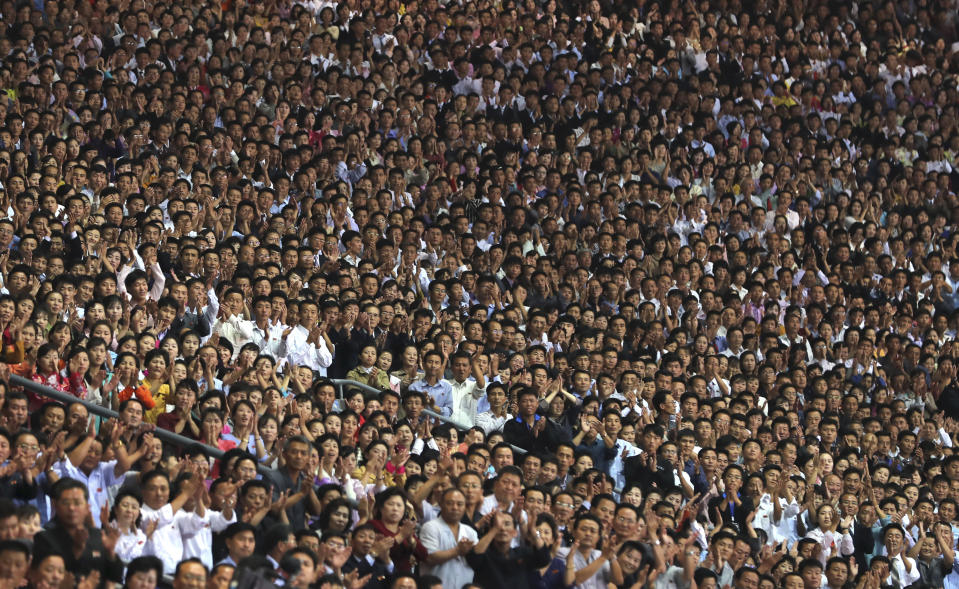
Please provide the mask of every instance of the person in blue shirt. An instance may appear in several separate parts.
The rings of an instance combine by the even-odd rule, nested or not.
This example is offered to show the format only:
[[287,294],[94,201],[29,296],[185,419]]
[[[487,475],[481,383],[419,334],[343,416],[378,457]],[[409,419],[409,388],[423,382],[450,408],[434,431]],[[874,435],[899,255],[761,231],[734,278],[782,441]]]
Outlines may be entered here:
[[446,362],[442,354],[432,349],[423,358],[424,378],[411,384],[409,390],[422,392],[427,398],[428,404],[438,413],[445,417],[452,416],[453,403],[452,388],[449,382],[443,380]]

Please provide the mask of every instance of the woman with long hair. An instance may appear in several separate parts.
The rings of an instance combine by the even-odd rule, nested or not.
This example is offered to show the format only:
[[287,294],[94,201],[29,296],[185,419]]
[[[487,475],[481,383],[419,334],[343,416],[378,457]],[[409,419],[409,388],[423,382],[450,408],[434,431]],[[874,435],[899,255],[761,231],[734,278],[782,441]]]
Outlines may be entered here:
[[842,520],[834,507],[828,503],[823,503],[816,510],[816,527],[810,530],[805,537],[815,540],[822,548],[819,554],[819,560],[825,566],[826,561],[833,553],[842,558],[846,558],[855,552],[851,534],[852,516]]
[[252,403],[242,398],[233,405],[232,418],[232,432],[223,436],[225,440],[231,441],[238,447],[246,450],[254,454],[256,453],[255,429],[257,425],[256,418],[256,410]]
[[268,467],[275,468],[278,463],[282,444],[279,441],[279,431],[280,427],[279,422],[273,414],[266,413],[257,420],[257,429],[255,438],[257,458],[261,463]]
[[[56,347],[48,343],[40,346],[37,353],[37,362],[31,378],[34,382],[53,388],[59,391],[79,396],[75,391],[79,388],[73,384],[72,379],[65,377],[60,367],[60,356]],[[43,403],[43,399],[32,392],[28,392],[31,410],[37,410]],[[81,374],[77,379],[76,383],[83,379]]]
[[324,508],[315,524],[314,528],[323,532],[332,532],[348,534],[352,527],[354,517],[354,513],[349,501],[343,497],[329,502]]
[[419,351],[416,345],[411,344],[404,347],[400,356],[400,368],[390,374],[400,380],[400,389],[401,393],[405,393],[412,382],[423,378],[424,373],[420,368],[420,358]]

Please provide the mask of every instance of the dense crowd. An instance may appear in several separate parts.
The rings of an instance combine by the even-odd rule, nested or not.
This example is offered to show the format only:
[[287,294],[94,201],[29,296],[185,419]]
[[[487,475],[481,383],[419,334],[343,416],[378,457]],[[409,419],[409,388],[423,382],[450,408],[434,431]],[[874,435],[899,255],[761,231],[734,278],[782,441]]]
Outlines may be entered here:
[[605,0],[0,0],[0,350],[5,371],[77,398],[64,404],[15,379],[0,384],[0,589],[132,588],[474,589],[959,589],[959,249],[959,0],[640,0],[622,3]]

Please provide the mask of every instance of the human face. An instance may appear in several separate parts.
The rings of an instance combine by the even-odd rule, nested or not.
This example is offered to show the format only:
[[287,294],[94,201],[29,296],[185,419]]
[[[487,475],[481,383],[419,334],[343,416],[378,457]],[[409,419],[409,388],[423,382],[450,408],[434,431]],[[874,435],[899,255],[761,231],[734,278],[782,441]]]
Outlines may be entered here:
[[202,425],[204,434],[212,438],[218,438],[222,431],[223,427],[222,419],[215,413],[211,412],[203,417]]
[[251,555],[255,547],[255,538],[252,531],[243,531],[232,535],[234,536],[226,540],[226,543],[229,554],[233,557],[234,561],[238,561]]
[[936,541],[934,537],[927,537],[924,539],[920,540],[921,543],[919,555],[923,560],[928,560],[935,557],[938,553]]
[[158,476],[153,478],[145,485],[143,494],[144,502],[153,509],[159,509],[168,502],[170,490],[168,481],[163,476]]
[[209,578],[207,584],[206,589],[227,589],[232,581],[233,575],[235,570],[233,566],[225,565],[223,566],[218,566]]
[[636,514],[633,510],[626,508],[618,510],[613,521],[613,526],[618,535],[628,538],[632,536],[638,522]]
[[174,577],[173,586],[174,589],[201,589],[205,587],[207,576],[205,567],[201,564],[196,562],[190,562],[180,566],[178,574]]
[[69,528],[81,526],[84,521],[89,511],[89,504],[81,488],[75,488],[63,492],[61,496],[55,503],[57,518],[63,525]]
[[305,589],[313,584],[316,576],[313,560],[306,555],[301,553],[295,553],[293,557],[300,562],[300,570],[296,577],[292,581],[291,586],[297,589]]
[[890,556],[894,556],[898,555],[902,548],[903,538],[903,534],[897,529],[888,529],[884,537],[884,541],[887,551]]
[[599,526],[595,521],[589,520],[580,520],[574,531],[575,538],[582,548],[593,549],[596,545],[600,536],[600,530]]
[[254,511],[261,509],[267,503],[267,492],[261,488],[253,487],[243,497],[245,508]]
[[130,589],[154,589],[157,585],[157,578],[155,570],[151,570],[147,571],[140,571],[128,576],[127,580],[127,584]]
[[251,459],[243,459],[238,461],[234,468],[234,476],[241,482],[252,480],[256,477],[256,466]]
[[458,491],[450,491],[445,494],[442,503],[442,514],[445,521],[452,523],[459,522],[465,513],[466,505],[466,500],[464,494]]
[[385,502],[381,510],[381,519],[385,522],[397,524],[402,519],[405,514],[405,503],[401,497],[394,495]]
[[479,476],[472,472],[469,476],[460,476],[458,489],[459,488],[463,495],[466,504],[474,505],[480,502],[483,498],[482,491],[482,482]]
[[[804,585],[803,578],[795,576],[790,576],[785,579],[785,589],[803,589]],[[814,567],[810,570],[818,574],[819,574],[819,570]],[[812,572],[808,576],[813,577]],[[821,580],[820,580],[815,581],[820,584]]]
[[33,586],[37,589],[58,589],[65,578],[66,574],[66,569],[64,560],[62,556],[55,554],[51,554],[42,560],[30,573],[30,579]]
[[136,520],[140,513],[140,502],[135,498],[129,495],[121,498],[121,500],[116,504],[115,511],[118,520],[123,525],[132,525]]
[[247,405],[243,404],[242,405],[238,405],[234,411],[234,419],[238,425],[246,427],[251,426],[253,418],[254,418],[253,413]]
[[346,530],[350,519],[350,511],[348,507],[344,506],[340,506],[331,514],[329,522],[330,526],[332,529],[341,531]]
[[44,415],[44,429],[49,432],[58,432],[62,427],[65,420],[65,412],[63,408],[59,406],[50,406]]
[[519,477],[513,474],[506,474],[499,476],[494,487],[494,492],[498,500],[505,503],[510,503],[516,499],[520,492],[521,488],[521,481]]
[[28,563],[28,559],[26,555],[19,551],[13,550],[8,550],[0,553],[0,579],[14,581],[13,586],[17,586],[22,581],[27,570]]
[[133,402],[129,402],[125,407],[120,416],[122,422],[127,425],[133,427],[137,427],[142,422],[143,414],[143,408],[139,403]]
[[623,495],[623,501],[636,507],[640,506],[642,502],[642,491],[637,487],[631,487],[627,493]]
[[732,554],[734,546],[734,542],[728,538],[723,538],[716,543],[716,548],[718,553],[725,559],[729,558]]

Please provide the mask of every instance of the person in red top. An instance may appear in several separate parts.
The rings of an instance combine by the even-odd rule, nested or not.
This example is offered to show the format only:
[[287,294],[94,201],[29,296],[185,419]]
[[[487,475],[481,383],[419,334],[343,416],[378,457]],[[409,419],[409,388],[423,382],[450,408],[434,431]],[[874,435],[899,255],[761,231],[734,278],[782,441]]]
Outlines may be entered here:
[[390,557],[394,565],[396,574],[408,573],[413,571],[417,563],[425,561],[429,556],[427,550],[419,541],[415,533],[416,527],[416,520],[407,513],[407,501],[405,493],[399,488],[393,487],[385,490],[377,495],[374,513],[374,518],[371,522],[377,534],[396,539],[390,551]]
[[201,429],[192,412],[198,395],[199,389],[197,383],[191,379],[185,379],[178,382],[174,396],[174,409],[159,416],[156,426],[190,438],[198,439],[201,434]]
[[219,448],[220,450],[227,451],[236,447],[236,443],[222,438],[223,422],[222,413],[216,409],[211,408],[203,411],[201,415],[201,432],[200,441],[206,444]]
[[[52,344],[43,344],[38,350],[36,367],[31,377],[33,381],[47,386],[59,391],[71,394],[77,397],[82,397],[83,374],[75,373],[65,377],[60,368],[59,352]],[[31,411],[38,410],[45,400],[32,392],[28,392]]]
[[29,317],[16,317],[16,301],[11,295],[1,295],[0,300],[0,334],[2,334],[2,349],[0,353],[5,364],[18,364],[24,360],[24,344],[20,334],[22,328]]

